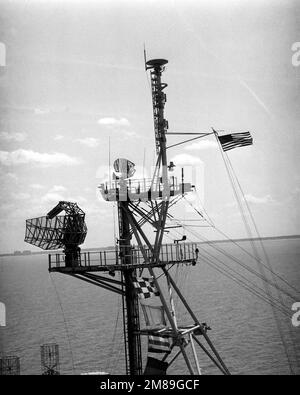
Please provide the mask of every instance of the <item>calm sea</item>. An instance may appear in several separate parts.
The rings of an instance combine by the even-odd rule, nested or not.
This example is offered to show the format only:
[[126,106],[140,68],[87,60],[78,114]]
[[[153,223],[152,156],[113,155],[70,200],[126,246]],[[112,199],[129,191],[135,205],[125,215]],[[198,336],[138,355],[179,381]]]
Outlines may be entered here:
[[[105,290],[59,273],[48,274],[46,255],[4,257],[0,258],[0,301],[6,304],[7,312],[7,327],[0,327],[0,355],[15,355],[20,357],[21,365],[21,374],[41,374],[40,345],[47,343],[58,343],[60,350],[60,366],[62,375],[95,371],[105,371],[112,374],[124,374],[124,366],[122,327],[122,313],[120,297]],[[172,268],[171,272],[201,321],[209,324],[212,329],[209,334],[232,374],[289,374],[287,359],[270,306],[253,294],[222,274],[200,257],[196,266],[180,266]],[[265,244],[273,269],[277,272],[296,288],[300,289],[300,239],[267,240]],[[235,256],[243,263],[257,270],[257,265],[249,256],[230,244],[226,243],[218,243],[214,248],[201,245],[200,252],[212,261],[227,265],[262,287],[261,281],[224,256],[215,247]],[[292,300],[288,297],[284,297],[285,304],[290,311],[290,317],[279,314],[280,324],[294,369],[300,373],[296,360],[300,361],[300,327],[296,328],[291,325],[292,309]],[[214,374],[218,372],[203,353],[199,350],[199,358],[203,374]],[[169,374],[186,374],[187,370],[183,359],[179,357],[169,370]],[[179,321],[187,323],[190,319],[176,299]],[[251,250],[248,242],[242,242],[241,247]],[[143,350],[147,342],[143,341]],[[288,289],[282,282],[283,288]]]

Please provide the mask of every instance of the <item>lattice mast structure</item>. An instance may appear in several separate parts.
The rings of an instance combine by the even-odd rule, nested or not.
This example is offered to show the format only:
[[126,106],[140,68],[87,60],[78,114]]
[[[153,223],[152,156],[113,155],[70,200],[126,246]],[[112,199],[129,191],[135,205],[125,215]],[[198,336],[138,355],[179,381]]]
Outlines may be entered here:
[[[125,325],[125,348],[127,364],[127,374],[142,374],[141,364],[140,341],[139,314],[137,296],[132,287],[132,282],[137,269],[128,269],[132,262],[131,245],[131,236],[134,235],[147,268],[159,293],[161,302],[171,327],[168,333],[173,341],[173,347],[178,346],[180,350],[177,354],[182,354],[190,373],[194,375],[194,370],[185,349],[187,344],[191,344],[198,375],[201,373],[194,343],[195,340],[221,371],[225,374],[230,373],[208,337],[206,332],[207,328],[199,322],[178,288],[166,267],[162,262],[161,257],[162,242],[166,226],[166,221],[169,216],[168,209],[186,194],[192,190],[192,184],[184,183],[183,172],[181,183],[176,183],[174,177],[169,177],[168,170],[172,169],[173,164],[167,162],[167,153],[166,138],[168,123],[164,115],[164,109],[167,95],[163,92],[168,85],[162,81],[162,75],[168,60],[156,59],[146,62],[146,70],[150,70],[157,160],[155,170],[150,183],[143,180],[131,180],[129,174],[123,173],[120,178],[116,177],[114,182],[107,185],[102,184],[101,191],[104,198],[109,201],[117,201],[118,205],[119,229],[119,248],[124,270],[123,269],[125,307],[123,312]],[[172,292],[176,292],[179,298],[192,318],[193,323],[188,330],[178,326],[174,306]],[[168,298],[165,297],[154,272],[154,267],[160,267],[166,279],[168,290]],[[152,224],[156,233],[153,245],[141,227],[147,223]],[[202,334],[211,348],[211,353],[196,339],[196,334]],[[127,173],[130,169],[130,161],[127,165]]]
[[[157,263],[159,260],[159,253],[162,242],[169,203],[170,191],[168,175],[165,132],[168,126],[168,122],[164,117],[164,107],[166,100],[166,96],[163,91],[167,85],[161,81],[163,66],[168,61],[162,60],[149,61],[147,67],[152,70],[151,75],[152,96],[156,147],[158,157],[156,167],[150,187],[147,191],[147,203],[152,202],[151,197],[152,192],[157,195],[157,179],[159,186],[158,197],[162,198],[159,209],[151,210],[151,212],[141,212],[139,203],[127,193],[126,200],[122,193],[116,196],[118,203],[119,233],[119,243],[120,255],[124,264],[128,265],[132,264],[131,243],[132,234],[134,234],[146,263]],[[133,286],[133,282],[136,275],[136,269],[128,269],[122,272],[125,285],[125,300],[123,312],[123,319],[125,323],[125,331],[124,335],[127,340],[125,343],[128,348],[127,352],[127,373],[133,375],[142,374],[141,345],[140,336],[139,309],[138,298]],[[144,220],[148,221],[155,212],[158,215],[156,229],[156,238],[153,248],[143,231],[140,225],[136,221],[135,217],[138,215]],[[142,239],[147,243],[153,255],[151,261],[147,258],[143,244]],[[130,185],[119,184],[119,188],[123,188],[130,189]]]
[[[163,310],[166,314],[169,324],[164,329],[164,335],[172,339],[171,349],[180,347],[170,364],[182,353],[190,374],[195,374],[192,364],[185,349],[190,344],[198,375],[201,373],[194,342],[199,346],[224,375],[230,373],[206,333],[208,328],[205,324],[201,324],[193,312],[167,269],[167,265],[179,264],[183,262],[195,264],[197,257],[195,243],[184,246],[184,253],[178,254],[176,244],[162,245],[167,219],[173,219],[168,210],[193,189],[193,185],[184,182],[183,171],[180,181],[169,173],[175,165],[171,162],[168,166],[166,139],[168,123],[164,115],[166,96],[164,91],[167,86],[162,80],[162,74],[168,61],[160,58],[146,62],[146,70],[150,70],[151,80],[156,151],[157,159],[155,170],[151,179],[131,179],[135,172],[133,163],[123,158],[115,160],[113,179],[100,185],[100,191],[104,200],[117,203],[119,236],[117,250],[95,252],[91,251],[80,252],[77,246],[84,241],[87,229],[84,220],[84,214],[75,203],[61,202],[44,217],[27,220],[25,241],[45,249],[64,248],[64,254],[49,254],[49,271],[63,273],[116,293],[122,296],[126,373],[132,375],[142,375],[141,335],[155,335],[148,329],[141,329],[140,324],[138,296],[134,284],[137,277],[137,273],[141,274],[144,269],[148,270],[158,292]],[[183,325],[177,322],[172,293],[176,293],[192,320],[190,325]],[[166,297],[156,276],[154,268],[160,269],[167,286],[168,295]],[[151,242],[143,228],[145,224],[151,225],[155,232],[154,242]],[[117,270],[121,273],[121,280],[112,278]],[[197,339],[201,334],[206,342],[205,346]],[[138,245],[134,248],[131,243],[133,235]],[[166,353],[160,362],[164,363],[170,353]],[[64,209],[66,214],[62,219],[58,214]],[[112,274],[106,277],[101,273]],[[96,254],[96,259],[91,258]]]

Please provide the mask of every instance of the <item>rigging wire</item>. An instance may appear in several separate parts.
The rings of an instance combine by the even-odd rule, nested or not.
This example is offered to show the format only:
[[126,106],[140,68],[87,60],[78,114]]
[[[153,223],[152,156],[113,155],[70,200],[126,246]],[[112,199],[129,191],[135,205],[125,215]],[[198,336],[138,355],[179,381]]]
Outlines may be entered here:
[[[243,206],[239,196],[238,191],[237,178],[234,178],[231,171],[232,167],[229,160],[228,156],[223,150],[220,142],[218,138],[217,134],[215,134],[216,139],[224,162],[230,182],[232,186],[235,197],[238,204],[245,228],[251,243],[254,254],[258,259],[258,267],[261,274],[264,278],[267,278],[264,266],[260,264],[259,256],[258,251],[254,242],[250,226],[247,220]],[[277,328],[284,350],[289,365],[290,371],[294,376],[294,371],[292,363],[288,350],[286,342],[281,328],[279,319],[277,315],[276,309],[272,308],[274,318]],[[272,293],[269,285],[265,280],[264,283],[265,289],[270,299],[272,295]],[[245,202],[245,197],[242,190],[240,189],[243,196]],[[254,220],[253,216],[251,220]],[[249,209],[249,206],[246,207]]]
[[[277,288],[276,284],[275,284],[268,279],[265,278],[259,273],[241,261],[233,255],[227,252],[222,248],[213,243],[199,233],[194,230],[189,229],[185,229],[188,230],[186,231],[192,234],[196,237],[197,241],[201,240],[206,244],[217,251],[236,263],[241,266],[248,271],[262,280],[268,283],[274,287],[275,288]],[[278,289],[284,293],[293,300],[295,299],[292,295],[281,288],[279,286]],[[183,227],[186,228],[186,225],[182,224]]]
[[[273,278],[273,282],[274,281],[276,285],[277,283],[276,277],[273,274],[271,263],[261,237],[252,212],[249,205],[242,188],[240,183],[237,177],[230,160],[227,155],[228,162],[233,175],[235,179],[242,196],[244,201],[255,231],[258,237],[260,244],[262,250],[267,264],[269,268]],[[290,326],[289,329],[290,336],[292,343],[294,352],[296,357],[296,361],[298,362],[297,354],[292,332]],[[278,293],[278,297],[282,300],[282,295],[279,291],[279,288],[277,288]],[[296,374],[295,373],[293,369],[290,364],[292,374]],[[282,336],[283,338],[283,333]]]
[[[259,287],[244,276],[237,272],[233,269],[224,264],[224,262],[219,259],[208,252],[204,250],[202,251],[204,251],[212,258],[218,261],[223,265],[224,265],[229,268],[228,272],[230,276],[229,270],[233,271],[237,273],[237,275],[244,277],[246,281],[247,281],[253,285],[252,289],[248,284],[246,289],[250,290],[250,289],[257,292],[258,291],[254,288],[258,288],[260,291],[265,292],[262,288]],[[276,300],[273,296],[269,299],[264,295],[263,295],[265,299],[264,300],[268,303],[275,303],[271,300]],[[244,287],[245,288],[246,287],[246,283],[241,280],[240,281],[240,285]],[[200,234],[197,238],[201,238]],[[287,308],[283,305],[282,307],[285,308]],[[203,249],[202,247],[198,246],[198,247]],[[223,270],[226,272],[226,271],[224,268]],[[287,311],[285,313],[287,316]],[[210,258],[205,258],[208,259]]]
[[[201,200],[196,188],[196,185],[194,188],[196,196],[206,217],[205,220],[212,226],[214,226],[214,223],[209,215],[205,209],[204,205]],[[203,217],[200,212],[193,207],[196,212],[203,218]],[[187,201],[188,201],[186,198],[184,199]],[[191,202],[187,202],[189,203]],[[207,220],[208,218],[208,222]]]
[[[209,242],[209,240],[205,239],[205,243],[210,244],[211,247],[216,249],[232,260],[234,260],[239,264],[243,266],[247,270],[251,272],[255,275],[262,279],[260,276],[260,274],[255,271],[253,273],[253,269],[250,268],[239,261],[233,256],[229,254],[221,248],[217,248],[216,246]],[[187,230],[191,233],[199,239],[199,238],[203,240],[204,240],[202,236],[198,233],[190,231],[192,230]],[[263,290],[255,284],[254,284],[248,280],[253,286],[259,288],[261,291],[266,292]],[[278,302],[278,299],[277,299],[272,296],[267,300],[271,300],[273,299]],[[282,303],[279,303],[284,307],[282,308],[286,308],[282,300]],[[289,294],[287,295],[292,298],[294,297]],[[276,284],[271,283],[272,285],[276,287]],[[173,231],[178,234],[180,233],[177,231]],[[229,270],[233,270],[235,269],[229,268]],[[186,226],[182,224],[181,226],[185,227]],[[237,271],[238,275],[240,275]],[[285,292],[284,289],[283,292]]]
[[[262,300],[269,304],[272,308],[276,309],[286,316],[290,316],[289,315],[283,302],[281,302],[272,295],[268,295],[266,291],[259,287],[244,276],[237,272],[233,269],[225,265],[229,270],[222,268],[215,263],[208,259],[210,258],[205,257],[207,263],[214,267],[215,269],[239,284]],[[271,285],[277,289],[283,291],[286,295],[292,298],[294,297],[280,288],[277,283],[273,283],[268,279],[253,269],[250,268],[246,265],[244,265],[232,256],[221,249],[218,250],[229,258],[234,260],[241,265],[247,270],[251,272],[263,280],[268,282],[269,281]],[[230,271],[231,269],[236,275],[242,277],[239,278],[231,274]],[[180,265],[176,265],[177,267],[176,271],[177,277],[179,271],[178,266]],[[257,256],[256,259],[259,263],[261,261]],[[180,224],[185,229],[186,229],[186,225]],[[188,230],[191,233],[195,235],[195,232]],[[178,231],[175,230],[173,231],[180,235]],[[212,247],[216,249],[216,246],[209,245]],[[275,276],[276,275],[270,267],[269,272],[271,269]],[[182,282],[183,280],[183,276],[180,276]],[[283,280],[286,284],[290,286],[287,282]],[[190,204],[190,203],[186,198],[185,200]],[[171,238],[167,234],[166,237]],[[215,260],[216,258],[210,254]],[[171,220],[176,220],[172,217]],[[223,265],[225,264],[219,260]],[[174,266],[172,265],[168,270]],[[177,302],[176,304],[176,311],[177,309]],[[215,229],[214,225],[211,226]],[[197,211],[199,215],[201,214]],[[240,248],[242,247],[238,245]],[[208,252],[205,253],[209,254]]]
[[[214,225],[214,229],[223,236],[229,241],[236,245],[239,248],[249,256],[255,260],[257,261],[256,257],[252,254],[246,249],[239,244],[238,242],[231,238],[215,226]],[[267,270],[268,270],[274,275],[277,277],[289,287],[295,291],[296,293],[300,294],[300,291],[290,284],[287,280],[277,273],[265,266]],[[263,264],[264,266],[264,264],[260,259],[261,264]]]
[[[253,258],[256,262],[262,265],[271,273],[282,281],[288,286],[292,289],[299,294],[300,294],[300,292],[281,276],[274,272],[271,267],[266,266],[260,258],[252,254],[240,245],[233,239],[229,238],[226,234],[217,228],[215,227],[217,226],[212,225],[212,229],[213,227],[214,229],[225,237],[239,248],[249,256]],[[275,281],[274,282],[273,286],[278,289],[287,294],[291,299],[295,300],[298,299],[294,296],[281,289]],[[205,242],[210,244],[214,244],[212,242],[205,238],[204,237]],[[188,203],[194,208],[191,203],[187,200]],[[183,225],[186,226],[188,225]]]
[[68,328],[67,322],[64,311],[61,299],[58,292],[56,285],[51,274],[49,273],[50,278],[55,291],[56,295],[61,311],[64,323],[66,333],[69,346],[70,356],[71,356],[72,368],[73,374],[75,374],[75,369],[74,360],[71,342],[70,340],[70,336]]
[[[245,266],[233,256],[229,254],[224,250],[220,248],[217,248],[214,244],[210,244],[209,240],[206,239],[202,236],[194,231],[194,232],[188,229],[187,230],[188,232],[192,234],[199,240],[199,238],[205,242],[203,243],[208,243],[211,247],[222,253],[226,256],[232,260],[234,260],[239,264],[243,266]],[[249,280],[244,276],[245,279],[255,287],[259,289],[261,290],[259,291],[265,292],[265,291]],[[213,255],[206,251],[207,255],[208,254],[213,258],[224,264],[224,262],[222,262],[217,258],[213,256]],[[254,272],[251,273],[259,277],[259,272],[258,274],[255,270]],[[182,236],[181,235],[178,231],[174,230],[174,232],[176,232],[178,236]],[[247,264],[245,268],[251,272],[252,269],[248,268]],[[276,300],[275,298],[271,297],[270,299],[266,299],[266,301],[274,299]],[[238,275],[242,276],[241,274],[235,271]],[[230,268],[228,269],[234,271],[234,269]],[[181,227],[182,225],[185,229],[185,225],[182,224]],[[167,235],[167,237],[171,237],[169,236]],[[285,308],[284,303],[283,306]]]
[[280,307],[268,299],[262,294],[258,292],[253,288],[252,288],[245,282],[232,275],[214,262],[206,257],[203,258],[203,259],[205,263],[214,268],[214,269],[243,287],[245,289],[265,302],[271,306],[275,308],[283,314],[289,317],[289,314]]
[[[226,265],[227,266],[229,270],[234,271],[237,275],[242,277],[243,278],[251,284],[251,285],[246,285],[245,281],[240,280],[240,285],[247,289],[252,291],[253,292],[260,293],[261,298],[263,297],[266,302],[270,304],[278,302],[281,304],[282,307],[281,311],[285,313],[287,316],[287,309],[283,302],[281,303],[277,299],[272,296],[268,298],[261,294],[261,292],[265,293],[265,291],[254,283],[249,280],[244,276],[239,273]],[[232,260],[234,260],[239,264],[243,266],[247,270],[251,272],[258,277],[262,279],[259,273],[250,268],[246,265],[246,267],[239,261],[233,256],[222,249],[221,248],[217,248],[214,244],[209,245],[213,248],[214,248]],[[199,238],[203,240],[204,240],[203,237],[195,232],[188,230],[191,233],[199,239]],[[209,254],[206,250],[206,253],[210,255],[212,258],[216,259],[224,265],[224,262],[222,262],[215,257],[211,254]],[[206,243],[210,244],[209,240],[205,239],[205,243]],[[177,231],[173,230],[179,235],[181,234]],[[181,226],[185,227],[186,226],[182,224]],[[279,308],[281,307],[277,305],[278,309]],[[171,237],[169,236],[167,235],[167,237]],[[229,276],[230,274],[228,270]],[[286,311],[284,310],[282,309],[286,309]],[[287,295],[290,296],[291,298],[291,295]]]
[[113,333],[112,342],[111,340],[112,346],[112,350],[107,361],[106,368],[104,369],[108,372],[110,371],[111,367],[112,356],[116,354],[115,353],[114,351],[116,342],[115,343],[116,337],[116,335],[118,324],[120,312],[120,301],[118,297],[117,302],[117,316],[115,321],[115,325]]
[[[227,272],[228,274],[231,271],[237,275],[238,276],[247,281],[248,281],[248,283],[252,285],[252,289],[250,285],[246,285],[253,290],[257,290],[256,289],[262,292],[264,292],[264,289],[261,288],[257,285],[251,281],[245,276],[241,274],[229,266],[219,259],[218,259],[211,254],[210,254],[206,251],[202,249],[202,250],[212,258],[219,262],[225,267],[228,269]],[[265,298],[267,299],[265,300],[273,303],[272,300],[275,301],[279,302],[281,305],[280,309],[281,308],[285,308],[286,310],[281,309],[283,311],[285,315],[289,316],[289,309],[286,308],[277,298],[273,297],[272,298],[272,299]],[[208,257],[204,257],[205,259],[209,260],[209,258]],[[240,280],[242,284],[244,284],[243,280]],[[203,254],[202,256],[201,254],[201,258],[203,258]],[[200,245],[199,248],[201,249]]]

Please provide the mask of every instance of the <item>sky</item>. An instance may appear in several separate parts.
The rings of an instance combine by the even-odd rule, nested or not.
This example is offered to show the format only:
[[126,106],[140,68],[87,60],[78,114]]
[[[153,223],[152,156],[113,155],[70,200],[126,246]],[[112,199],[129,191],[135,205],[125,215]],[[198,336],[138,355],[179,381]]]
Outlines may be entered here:
[[[300,188],[299,161],[300,139],[300,53],[300,6],[298,1],[286,0],[203,1],[179,0],[149,1],[118,0],[80,1],[16,1],[0,0],[0,7],[0,253],[35,248],[24,243],[25,219],[44,215],[61,200],[75,201],[85,211],[88,231],[85,247],[101,247],[114,244],[113,204],[102,201],[97,185],[107,176],[108,163],[119,157],[127,158],[136,164],[139,177],[145,162],[144,174],[149,176],[155,159],[155,147],[149,78],[144,70],[143,47],[145,43],[148,58],[164,58],[169,60],[163,79],[168,83],[166,111],[170,132],[209,132],[212,127],[229,132],[250,130],[254,140],[253,146],[232,150],[228,155],[237,175],[262,236],[300,234],[299,200]],[[213,136],[168,150],[168,158],[178,166],[192,166],[201,170],[198,190],[205,209],[217,227],[232,237],[244,237],[245,233],[220,153]],[[190,218],[193,214],[180,206],[176,216]],[[173,144],[182,140],[177,136],[168,136],[168,143]],[[202,235],[211,230],[202,228]]]

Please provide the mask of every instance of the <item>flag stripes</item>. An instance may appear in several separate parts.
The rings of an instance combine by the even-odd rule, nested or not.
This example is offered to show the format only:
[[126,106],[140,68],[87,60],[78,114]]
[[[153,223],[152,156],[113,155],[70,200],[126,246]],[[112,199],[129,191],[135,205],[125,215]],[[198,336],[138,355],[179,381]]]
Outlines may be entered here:
[[235,133],[222,136],[218,136],[218,138],[222,147],[223,151],[227,151],[235,148],[250,145],[254,144],[253,143],[253,139],[250,133],[251,132],[243,132],[241,133]]
[[169,338],[170,337],[159,334],[153,334],[148,336],[148,352],[157,353],[171,353],[170,344]]

